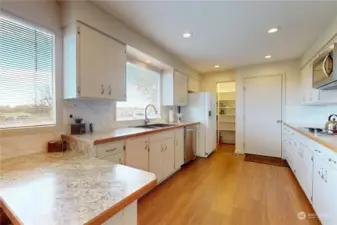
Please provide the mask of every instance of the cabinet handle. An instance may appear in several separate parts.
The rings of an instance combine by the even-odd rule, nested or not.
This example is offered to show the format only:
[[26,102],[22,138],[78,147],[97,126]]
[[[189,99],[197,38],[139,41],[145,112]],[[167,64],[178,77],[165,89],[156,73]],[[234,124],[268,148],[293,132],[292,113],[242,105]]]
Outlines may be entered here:
[[114,149],[109,149],[105,151],[107,152],[112,152],[116,150],[116,148],[112,148]]
[[328,161],[331,162],[333,162],[335,165],[337,162],[331,158],[330,157]]
[[109,84],[109,95],[111,95],[111,86]]
[[145,148],[146,151],[148,149],[148,145],[146,143]]
[[102,83],[101,88],[101,94],[104,94],[104,87]]

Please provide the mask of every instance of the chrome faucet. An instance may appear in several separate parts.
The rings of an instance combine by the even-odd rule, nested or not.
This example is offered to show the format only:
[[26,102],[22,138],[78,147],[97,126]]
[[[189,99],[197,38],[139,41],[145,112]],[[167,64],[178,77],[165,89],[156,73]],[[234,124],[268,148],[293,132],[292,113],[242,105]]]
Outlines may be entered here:
[[155,111],[156,115],[158,113],[156,107],[152,104],[150,104],[146,106],[145,109],[145,125],[146,125],[150,122],[147,116],[147,111],[148,107],[152,106]]

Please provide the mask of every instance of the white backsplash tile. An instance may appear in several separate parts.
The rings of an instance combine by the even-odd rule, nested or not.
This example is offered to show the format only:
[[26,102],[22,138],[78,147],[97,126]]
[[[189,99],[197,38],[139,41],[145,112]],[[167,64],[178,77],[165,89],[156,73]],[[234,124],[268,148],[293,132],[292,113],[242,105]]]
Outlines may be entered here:
[[316,124],[321,126],[325,124],[328,119],[328,116],[332,114],[337,114],[337,105],[329,105],[327,106],[286,106],[286,122],[292,123],[303,124]]

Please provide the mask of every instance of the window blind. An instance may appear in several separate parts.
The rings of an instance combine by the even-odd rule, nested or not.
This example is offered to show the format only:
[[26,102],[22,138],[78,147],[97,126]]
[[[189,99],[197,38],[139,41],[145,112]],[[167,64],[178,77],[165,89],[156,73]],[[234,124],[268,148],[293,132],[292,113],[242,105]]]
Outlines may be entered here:
[[4,14],[0,14],[0,128],[43,125],[55,124],[53,87],[54,65],[54,35],[42,28],[30,24],[21,20]]

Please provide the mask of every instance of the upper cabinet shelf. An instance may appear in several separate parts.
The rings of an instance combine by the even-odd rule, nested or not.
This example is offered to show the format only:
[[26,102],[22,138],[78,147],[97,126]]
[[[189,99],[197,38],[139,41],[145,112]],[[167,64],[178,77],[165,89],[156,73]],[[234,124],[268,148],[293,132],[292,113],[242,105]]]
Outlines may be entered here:
[[177,71],[173,70],[169,70],[164,72],[163,76],[162,101],[164,106],[183,106],[187,105],[188,91],[188,85],[187,76]]
[[80,22],[77,22],[64,28],[64,48],[63,52],[64,56],[64,99],[86,98],[97,99],[108,99],[122,101],[126,101],[126,46],[114,39]]

